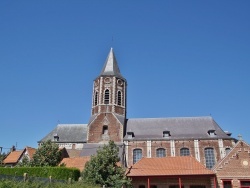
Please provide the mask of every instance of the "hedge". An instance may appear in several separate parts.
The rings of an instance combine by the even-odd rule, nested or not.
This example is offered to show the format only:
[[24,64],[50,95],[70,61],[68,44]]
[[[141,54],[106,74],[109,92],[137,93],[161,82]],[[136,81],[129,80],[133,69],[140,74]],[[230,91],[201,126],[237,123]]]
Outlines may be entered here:
[[51,175],[52,179],[63,180],[67,180],[70,178],[73,180],[77,181],[80,176],[80,170],[76,168],[57,167],[22,167],[6,168],[0,167],[0,174],[18,176],[23,176],[25,172],[26,174],[27,172],[28,176],[39,177],[49,178]]
[[85,182],[75,182],[71,184],[65,183],[51,183],[33,182],[19,182],[11,180],[1,180],[0,183],[0,188],[80,188],[78,187],[85,188],[100,188],[100,186],[86,184]]

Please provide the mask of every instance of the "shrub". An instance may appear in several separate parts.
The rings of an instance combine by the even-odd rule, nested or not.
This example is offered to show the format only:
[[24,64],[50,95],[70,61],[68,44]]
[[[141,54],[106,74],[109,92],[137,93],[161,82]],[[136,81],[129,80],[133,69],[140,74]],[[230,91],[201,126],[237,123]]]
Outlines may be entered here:
[[9,168],[2,168],[1,166],[0,170],[0,174],[18,176],[23,176],[24,173],[28,173],[28,176],[37,177],[42,177],[47,178],[52,175],[52,179],[63,180],[67,180],[70,178],[76,181],[80,177],[80,173],[79,169],[74,168],[58,167],[27,167]]

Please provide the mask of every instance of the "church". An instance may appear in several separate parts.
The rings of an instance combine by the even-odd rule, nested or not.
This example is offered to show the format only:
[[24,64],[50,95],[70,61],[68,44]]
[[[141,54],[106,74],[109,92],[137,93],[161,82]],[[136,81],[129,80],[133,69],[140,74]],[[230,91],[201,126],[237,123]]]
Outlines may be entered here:
[[113,49],[111,48],[103,67],[100,73],[93,82],[91,115],[87,124],[59,124],[42,139],[38,141],[39,145],[42,141],[51,140],[59,145],[60,148],[66,148],[69,153],[74,153],[79,156],[90,156],[96,153],[97,149],[112,140],[119,146],[119,153],[122,164],[126,167],[133,165],[143,157],[145,158],[177,156],[192,156],[207,168],[212,169],[215,164],[220,160],[225,157],[228,152],[232,149],[237,141],[235,138],[231,137],[231,133],[223,130],[211,116],[195,117],[178,117],[156,118],[127,118],[127,80],[122,75],[118,65]]

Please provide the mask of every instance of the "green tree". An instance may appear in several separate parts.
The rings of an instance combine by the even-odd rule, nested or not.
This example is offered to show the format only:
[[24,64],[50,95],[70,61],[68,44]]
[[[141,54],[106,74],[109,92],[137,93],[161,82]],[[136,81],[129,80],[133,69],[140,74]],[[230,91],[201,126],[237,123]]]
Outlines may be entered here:
[[62,154],[61,155],[61,151],[59,149],[58,145],[54,143],[50,140],[47,141],[40,144],[42,145],[37,149],[37,150],[33,156],[33,158],[32,163],[31,161],[32,166],[56,166],[60,163]]
[[23,161],[18,162],[17,167],[30,167],[31,165],[31,163],[29,159],[25,154],[22,160]]
[[125,175],[125,169],[118,165],[119,159],[118,153],[119,151],[118,147],[117,147],[113,141],[110,141],[108,145],[104,145],[104,147],[98,150],[96,156],[91,156],[91,157],[90,161],[86,163],[85,168],[83,172],[83,179],[87,182],[94,184],[105,185],[106,187],[121,188],[123,184],[124,185],[128,187],[131,187],[131,181]]
[[4,166],[3,163],[3,161],[6,155],[7,154],[3,153],[1,154],[0,152],[0,166]]

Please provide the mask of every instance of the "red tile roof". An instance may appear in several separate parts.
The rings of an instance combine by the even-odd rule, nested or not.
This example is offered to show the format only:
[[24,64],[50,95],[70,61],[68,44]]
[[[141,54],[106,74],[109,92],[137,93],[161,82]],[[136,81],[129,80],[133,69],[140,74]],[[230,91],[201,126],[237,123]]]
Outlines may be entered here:
[[33,160],[33,156],[36,151],[36,149],[31,147],[28,147],[27,145],[26,150],[31,160],[32,158]]
[[64,163],[66,166],[67,167],[73,167],[78,168],[81,172],[84,169],[86,162],[90,160],[90,156],[84,156],[86,157],[81,157],[69,158],[65,158],[61,161],[59,165]]
[[153,158],[143,158],[132,166],[127,172],[127,176],[131,177],[134,176],[163,176],[182,175],[212,175],[215,173],[210,170],[205,168],[205,166],[203,165],[194,158],[190,156],[179,156],[175,157]]
[[3,162],[4,164],[17,163],[21,156],[23,152],[24,151],[12,151],[4,160]]

